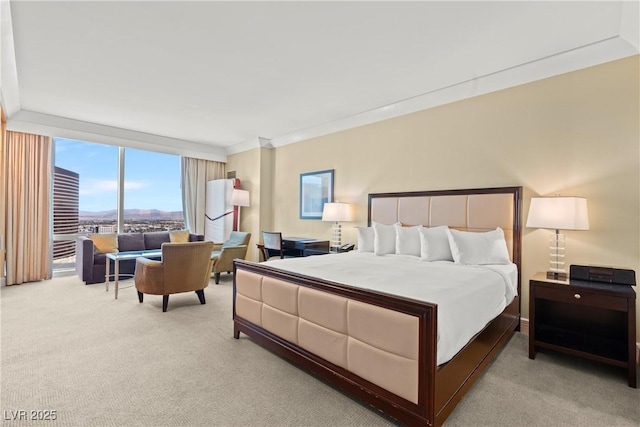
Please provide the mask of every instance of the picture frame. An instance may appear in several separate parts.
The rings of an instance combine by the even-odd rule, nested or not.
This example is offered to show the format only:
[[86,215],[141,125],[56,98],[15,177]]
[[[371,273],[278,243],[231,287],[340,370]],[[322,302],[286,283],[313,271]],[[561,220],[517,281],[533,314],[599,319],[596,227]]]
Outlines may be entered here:
[[329,202],[333,202],[334,194],[334,169],[319,171],[300,174],[300,200],[299,215],[300,219],[322,219],[324,203]]

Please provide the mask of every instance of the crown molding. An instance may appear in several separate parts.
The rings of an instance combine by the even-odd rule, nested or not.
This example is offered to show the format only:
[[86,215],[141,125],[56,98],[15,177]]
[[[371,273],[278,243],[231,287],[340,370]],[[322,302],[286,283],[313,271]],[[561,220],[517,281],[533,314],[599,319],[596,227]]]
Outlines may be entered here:
[[273,146],[278,147],[353,128],[462,100],[543,79],[639,54],[633,43],[619,36],[615,36],[594,43],[529,62],[436,90],[375,109],[313,127],[272,138]]
[[91,123],[29,111],[22,110],[7,119],[7,130],[32,133],[54,137],[59,137],[147,150],[222,162],[226,162],[227,158],[225,150],[219,147],[194,142],[171,138],[113,127]]
[[251,150],[257,148],[274,148],[270,139],[262,137],[257,137],[241,143],[230,146],[226,148],[226,154],[229,155],[236,154],[242,152]]
[[620,25],[620,37],[625,40],[634,47],[637,52],[640,51],[640,1],[636,0],[637,1],[622,1],[622,7]]

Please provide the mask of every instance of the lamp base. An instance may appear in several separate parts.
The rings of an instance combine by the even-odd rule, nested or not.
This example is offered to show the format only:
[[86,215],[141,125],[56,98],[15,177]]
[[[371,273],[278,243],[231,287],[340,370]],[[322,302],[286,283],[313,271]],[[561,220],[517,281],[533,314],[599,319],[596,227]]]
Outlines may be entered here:
[[567,280],[567,273],[565,267],[565,235],[556,230],[555,234],[552,234],[550,240],[550,256],[549,269],[547,272],[547,278],[555,280],[563,281]]
[[335,222],[333,226],[333,234],[331,242],[331,246],[334,247],[340,247],[341,245],[341,225],[337,222]]
[[547,271],[546,275],[548,279],[563,281],[567,280],[568,276],[566,272],[559,272]]

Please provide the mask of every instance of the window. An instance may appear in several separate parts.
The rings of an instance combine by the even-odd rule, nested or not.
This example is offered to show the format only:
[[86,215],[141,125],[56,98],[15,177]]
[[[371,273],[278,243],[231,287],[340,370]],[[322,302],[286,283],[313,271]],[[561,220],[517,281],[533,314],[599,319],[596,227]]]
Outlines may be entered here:
[[[75,270],[75,240],[78,235],[94,233],[116,233],[119,229],[125,232],[139,232],[180,229],[184,229],[180,184],[180,156],[124,148],[124,195],[118,200],[119,147],[54,137],[55,151],[55,160],[53,208],[53,272],[70,271]],[[124,216],[122,224],[118,224],[118,206],[124,206]]]
[[182,208],[182,198],[180,184],[180,156],[126,148],[125,153],[124,213],[123,232],[140,232],[184,229],[185,225]]
[[55,162],[53,206],[53,271],[73,270],[75,266],[75,240],[78,234],[115,231],[117,227],[116,217],[117,199],[118,147],[59,138],[54,138],[55,150]]

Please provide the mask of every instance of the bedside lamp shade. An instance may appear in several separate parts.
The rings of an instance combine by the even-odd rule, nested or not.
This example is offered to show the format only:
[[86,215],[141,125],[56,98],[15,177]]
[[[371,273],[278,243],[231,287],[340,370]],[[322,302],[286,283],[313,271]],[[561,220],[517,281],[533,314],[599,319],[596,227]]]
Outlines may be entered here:
[[336,222],[341,221],[351,221],[352,219],[351,209],[350,205],[346,203],[334,202],[329,202],[324,204],[322,219],[322,221],[332,221]]
[[589,223],[587,205],[587,200],[583,198],[571,197],[543,197],[541,198],[532,198],[528,217],[526,227],[533,228],[539,228],[571,230],[589,230]]
[[547,274],[548,278],[559,279],[566,279],[567,275],[565,267],[565,236],[558,231],[561,230],[589,230],[589,223],[587,205],[587,200],[583,198],[573,197],[544,197],[531,199],[529,214],[527,220],[526,227],[531,228],[536,228],[555,229],[555,233],[550,240],[550,268]]
[[352,221],[352,212],[351,207],[348,203],[332,202],[328,202],[324,204],[323,210],[322,221],[330,221],[334,222],[333,231],[333,236],[331,246],[335,248],[339,247],[341,243],[341,230],[339,222],[342,221]]

